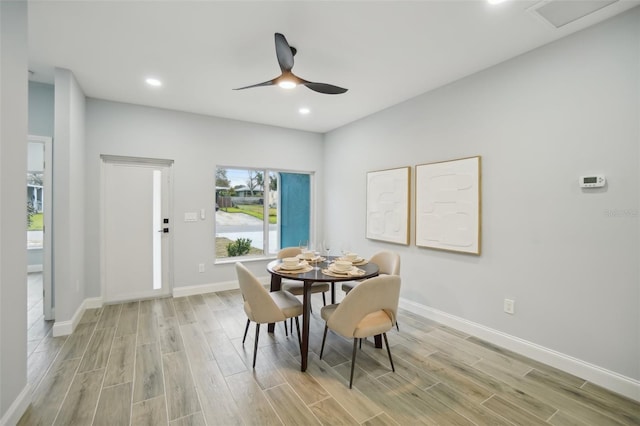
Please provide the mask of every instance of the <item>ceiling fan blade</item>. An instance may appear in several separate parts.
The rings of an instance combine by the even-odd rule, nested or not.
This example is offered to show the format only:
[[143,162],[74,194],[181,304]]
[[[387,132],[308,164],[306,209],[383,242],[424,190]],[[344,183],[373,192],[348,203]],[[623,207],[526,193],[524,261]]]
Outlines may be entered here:
[[339,87],[338,86],[322,83],[309,82],[303,80],[302,84],[314,91],[325,94],[340,94],[344,93],[348,91],[348,89]]
[[275,43],[277,59],[282,72],[292,71],[291,70],[294,64],[294,54],[286,39],[284,35],[279,33],[275,33]]
[[271,80],[256,84],[238,88],[234,88],[233,90],[240,90],[257,87],[266,86],[270,86],[275,84],[275,80],[277,79],[272,79],[274,80]]

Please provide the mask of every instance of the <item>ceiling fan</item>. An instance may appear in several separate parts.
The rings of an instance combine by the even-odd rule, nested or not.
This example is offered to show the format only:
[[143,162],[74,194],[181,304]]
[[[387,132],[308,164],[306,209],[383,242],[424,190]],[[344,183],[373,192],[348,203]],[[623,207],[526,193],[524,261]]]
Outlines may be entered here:
[[271,80],[249,86],[233,89],[234,90],[240,90],[257,87],[266,86],[277,85],[283,88],[289,89],[294,88],[298,85],[303,85],[314,91],[325,94],[340,94],[345,93],[348,89],[342,88],[334,85],[323,83],[311,82],[298,77],[291,72],[294,64],[294,57],[297,52],[296,48],[290,46],[287,41],[284,35],[279,33],[275,33],[275,40],[276,54],[279,65],[282,72],[281,75]]

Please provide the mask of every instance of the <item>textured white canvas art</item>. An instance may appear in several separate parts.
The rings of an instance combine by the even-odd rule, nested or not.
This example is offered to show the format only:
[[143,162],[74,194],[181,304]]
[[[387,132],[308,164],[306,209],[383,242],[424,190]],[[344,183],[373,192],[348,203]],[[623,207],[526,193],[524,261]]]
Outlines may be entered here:
[[416,166],[416,245],[431,248],[475,254],[480,254],[480,156],[421,165]]
[[366,237],[372,239],[407,245],[409,244],[409,201],[410,167],[378,171],[367,172],[367,198]]

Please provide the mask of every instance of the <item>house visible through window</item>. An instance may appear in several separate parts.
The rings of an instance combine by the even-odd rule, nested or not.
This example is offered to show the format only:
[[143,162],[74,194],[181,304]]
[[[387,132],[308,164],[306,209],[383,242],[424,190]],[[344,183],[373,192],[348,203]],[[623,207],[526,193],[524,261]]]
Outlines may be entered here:
[[247,169],[227,167],[217,167],[215,196],[216,210],[215,236],[216,244],[216,261],[223,261],[232,258],[255,258],[272,257],[283,247],[299,245],[301,241],[309,241],[310,217],[310,174],[294,173],[264,169]]

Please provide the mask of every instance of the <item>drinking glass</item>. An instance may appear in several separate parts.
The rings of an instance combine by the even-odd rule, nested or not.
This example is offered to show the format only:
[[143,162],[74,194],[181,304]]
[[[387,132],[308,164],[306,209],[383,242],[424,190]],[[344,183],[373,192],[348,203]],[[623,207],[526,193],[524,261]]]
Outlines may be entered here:
[[322,243],[323,249],[325,252],[328,257],[330,254],[330,250],[332,245],[330,240],[328,239],[324,239]]
[[299,244],[299,248],[303,251],[308,250],[308,240],[300,240]]

